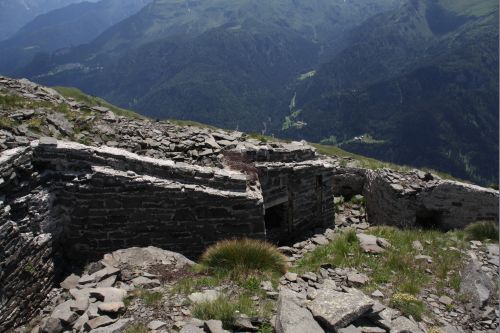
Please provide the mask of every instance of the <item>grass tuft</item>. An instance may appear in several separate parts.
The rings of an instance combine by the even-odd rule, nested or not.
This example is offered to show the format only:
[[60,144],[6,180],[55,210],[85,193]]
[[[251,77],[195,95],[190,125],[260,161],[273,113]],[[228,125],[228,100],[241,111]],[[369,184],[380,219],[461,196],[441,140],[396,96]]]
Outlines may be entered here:
[[[146,306],[155,307],[159,305],[163,297],[163,294],[159,292],[154,292],[139,288],[134,290],[130,293],[130,298],[141,298]],[[128,299],[126,303],[130,303],[130,299]]]
[[491,240],[497,242],[499,241],[499,229],[498,224],[492,221],[480,221],[475,223],[468,225],[465,229],[466,236],[468,240],[476,240],[480,241]]
[[243,239],[227,240],[219,242],[209,247],[201,257],[201,265],[213,270],[219,270],[233,272],[237,274],[247,274],[251,272],[274,272],[285,273],[287,269],[286,259],[275,246],[266,242],[259,240],[247,239]]
[[125,333],[149,333],[149,330],[146,325],[142,323],[137,323],[139,324],[134,324],[126,328]]
[[409,294],[403,293],[397,293],[392,296],[390,303],[391,306],[401,311],[403,315],[408,316],[413,316],[416,320],[420,321],[425,310],[425,307],[422,301],[418,300],[415,296]]
[[[192,309],[192,315],[196,318],[203,320],[218,320],[222,321],[224,328],[229,329],[233,328],[235,320],[239,314],[244,314],[250,316],[257,316],[262,314],[258,312],[254,303],[248,295],[242,294],[235,299],[231,299],[225,296],[220,297],[214,301],[195,304]],[[265,315],[269,316],[269,314],[264,314]]]

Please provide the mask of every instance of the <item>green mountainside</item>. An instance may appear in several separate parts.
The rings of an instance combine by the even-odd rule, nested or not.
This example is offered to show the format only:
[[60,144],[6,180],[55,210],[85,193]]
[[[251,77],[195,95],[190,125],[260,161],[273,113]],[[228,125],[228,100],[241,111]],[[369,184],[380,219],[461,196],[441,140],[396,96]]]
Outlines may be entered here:
[[274,0],[270,1],[230,0],[155,0],[137,13],[111,27],[90,43],[75,47],[63,53],[39,54],[33,62],[15,73],[48,85],[75,86],[90,94],[100,96],[116,104],[154,118],[192,120],[227,128],[338,145],[347,150],[395,163],[443,170],[455,176],[484,184],[498,182],[498,3],[493,0],[425,0],[387,1]]
[[498,153],[498,50],[498,5],[494,1],[484,2],[479,6],[473,2],[416,1],[396,11],[382,14],[354,30],[352,38],[355,42],[317,70],[317,74],[309,80],[302,81],[297,88],[297,109],[301,109],[300,120],[308,124],[299,130],[289,130],[291,137],[303,137],[317,142],[334,137],[345,149],[397,163],[425,166],[447,171],[457,176],[482,183],[495,182],[498,176],[498,164],[494,161]]

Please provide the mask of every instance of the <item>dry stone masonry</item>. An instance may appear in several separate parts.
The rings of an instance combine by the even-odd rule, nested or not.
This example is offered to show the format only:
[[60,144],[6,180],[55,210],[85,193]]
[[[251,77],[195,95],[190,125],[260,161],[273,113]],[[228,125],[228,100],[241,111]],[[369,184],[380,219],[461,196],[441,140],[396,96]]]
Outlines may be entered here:
[[[154,246],[195,258],[209,245],[221,239],[247,237],[269,240],[283,246],[282,250],[290,252],[290,262],[317,246],[327,244],[334,228],[334,196],[350,197],[363,194],[366,200],[366,211],[353,210],[346,223],[360,229],[367,228],[366,220],[373,224],[433,227],[445,229],[460,228],[478,220],[498,220],[498,192],[463,183],[441,180],[437,176],[420,172],[397,173],[391,170],[371,170],[342,166],[337,159],[320,156],[305,142],[267,142],[249,137],[242,133],[162,122],[116,114],[103,105],[90,105],[65,98],[52,89],[39,86],[31,82],[0,77],[0,95],[12,97],[12,102],[0,106],[0,332],[7,331],[29,320],[44,303],[50,288],[62,280],[63,274],[71,266],[79,266],[119,249]],[[336,329],[350,321],[350,312],[337,318],[312,302],[308,309],[326,326]],[[285,294],[280,302],[297,313],[298,318],[311,319],[308,311],[298,307]],[[358,312],[360,316],[372,312],[374,304],[364,299]],[[85,323],[90,329],[113,323],[96,316],[95,322]],[[287,248],[297,239],[312,233],[312,239]],[[344,297],[362,297],[354,291],[337,290]],[[284,331],[293,326],[294,316],[280,324]],[[60,317],[54,324],[73,319]],[[359,281],[360,277],[352,275],[351,281]],[[61,307],[61,316],[70,313]],[[327,229],[325,235],[315,231]],[[375,240],[375,245],[384,247]]]

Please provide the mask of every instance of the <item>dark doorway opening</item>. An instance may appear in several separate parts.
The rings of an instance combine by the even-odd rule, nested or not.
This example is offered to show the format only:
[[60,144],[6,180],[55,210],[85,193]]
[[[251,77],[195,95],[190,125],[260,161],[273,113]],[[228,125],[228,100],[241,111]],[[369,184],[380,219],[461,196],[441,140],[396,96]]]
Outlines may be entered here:
[[281,236],[286,230],[287,221],[288,213],[288,203],[283,203],[272,207],[266,208],[264,217],[265,221],[266,235],[268,240],[276,242],[279,242]]
[[443,229],[442,220],[442,212],[435,210],[430,210],[423,207],[416,211],[416,225],[424,229]]

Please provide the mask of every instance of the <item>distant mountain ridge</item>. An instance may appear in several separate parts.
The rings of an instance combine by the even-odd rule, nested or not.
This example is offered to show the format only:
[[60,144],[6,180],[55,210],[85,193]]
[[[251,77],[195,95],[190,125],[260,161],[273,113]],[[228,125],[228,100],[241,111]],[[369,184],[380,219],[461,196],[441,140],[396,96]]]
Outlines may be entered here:
[[396,163],[440,169],[459,177],[485,184],[498,181],[498,162],[492,157],[498,155],[498,4],[495,0],[431,0],[381,1],[273,0],[269,1],[231,0],[155,0],[137,13],[111,27],[91,42],[62,52],[40,55],[28,66],[17,72],[18,76],[27,76],[44,84],[74,86],[151,117],[187,119],[232,129],[260,132],[277,136],[338,144],[346,149]]
[[66,48],[90,42],[111,26],[137,12],[152,0],[102,0],[94,3],[83,2],[67,6],[36,17],[33,21],[29,22],[10,38],[0,43],[0,53],[2,57],[0,61],[0,72],[11,73],[16,68],[23,67],[30,63],[37,53],[50,53],[62,48]]
[[[0,0],[0,41],[10,37],[19,29],[37,16],[68,5],[74,3],[82,2],[82,0]],[[97,0],[88,0],[90,2]]]

